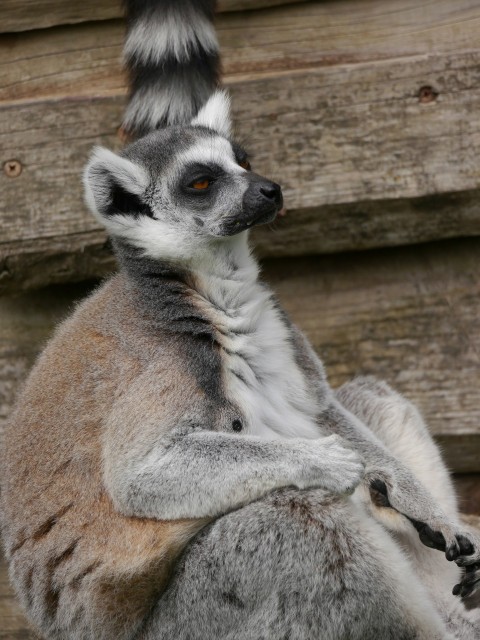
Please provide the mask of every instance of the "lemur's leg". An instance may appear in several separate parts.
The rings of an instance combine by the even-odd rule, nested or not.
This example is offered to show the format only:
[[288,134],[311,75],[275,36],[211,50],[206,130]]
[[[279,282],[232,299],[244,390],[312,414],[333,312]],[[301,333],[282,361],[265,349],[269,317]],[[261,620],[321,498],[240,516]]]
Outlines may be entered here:
[[337,640],[342,637],[351,640],[452,640],[421,582],[413,574],[409,562],[382,527],[350,500],[319,490],[299,491],[285,488],[217,520],[200,534],[185,552],[178,565],[172,581],[153,612],[140,640],[178,639],[199,640],[214,638],[221,640]]
[[[427,546],[445,551],[447,558],[460,564],[464,562],[470,565],[480,562],[480,536],[473,535],[458,524],[454,501],[447,500],[447,512],[404,461],[394,454],[378,435],[340,401],[344,395],[346,405],[349,399],[348,386],[336,397],[332,392],[329,398],[325,392],[326,384],[323,365],[302,333],[292,325],[292,334],[305,374],[325,404],[325,408],[319,418],[319,425],[324,433],[337,433],[346,439],[364,458],[367,470],[364,484],[369,488],[374,486],[378,495],[383,497],[391,507],[404,516],[415,526],[422,542]],[[458,587],[463,595],[475,588],[477,572],[471,567],[469,580]],[[448,512],[452,513],[452,508],[456,517],[451,517]]]
[[364,458],[366,465],[365,487],[375,490],[376,495],[390,507],[407,518],[416,529],[422,543],[428,547],[444,551],[449,560],[470,565],[469,573],[457,588],[461,596],[467,596],[480,586],[477,563],[480,558],[480,536],[472,535],[463,525],[459,525],[457,518],[449,516],[416,475],[403,461],[396,456],[366,424],[350,411],[333,396],[322,414],[320,423],[325,433],[337,433],[346,439]]
[[[341,403],[371,429],[396,457],[408,467],[429,491],[448,516],[459,528],[457,502],[452,481],[438,449],[431,436],[420,414],[414,405],[392,389],[388,384],[370,377],[360,377],[342,386],[337,392],[337,396]],[[460,571],[454,563],[448,563],[436,550],[428,549],[422,544],[414,527],[396,511],[382,504],[383,497],[372,490],[371,497],[364,496],[371,512],[385,526],[391,530],[412,558],[412,565],[439,603],[448,603],[448,610],[450,617],[454,616],[453,608],[452,586],[459,582]],[[464,613],[463,606],[458,613]]]
[[372,430],[394,455],[404,463],[428,489],[447,515],[454,519],[458,518],[457,500],[450,475],[442,459],[440,452],[416,407],[409,401],[391,388],[387,383],[370,377],[359,377],[343,385],[337,392],[337,396],[342,404]]

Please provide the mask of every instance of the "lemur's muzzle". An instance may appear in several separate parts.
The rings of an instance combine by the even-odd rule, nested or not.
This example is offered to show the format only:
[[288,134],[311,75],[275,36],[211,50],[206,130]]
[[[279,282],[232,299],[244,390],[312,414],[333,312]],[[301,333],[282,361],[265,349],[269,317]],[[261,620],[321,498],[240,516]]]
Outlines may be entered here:
[[246,227],[260,224],[264,224],[273,221],[283,205],[283,198],[281,188],[279,185],[255,174],[249,174],[249,185],[243,196],[242,219]]
[[255,225],[266,224],[273,221],[277,215],[282,211],[283,203],[283,198],[281,188],[279,185],[260,176],[249,171],[247,178],[248,182],[248,186],[243,195],[241,212],[234,214],[223,221],[221,235],[235,235]]

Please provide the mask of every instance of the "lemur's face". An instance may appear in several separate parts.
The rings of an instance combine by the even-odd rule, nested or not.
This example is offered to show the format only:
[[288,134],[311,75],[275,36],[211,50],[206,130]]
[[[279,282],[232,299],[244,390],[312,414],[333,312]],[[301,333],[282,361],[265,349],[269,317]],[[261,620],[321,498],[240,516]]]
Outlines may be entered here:
[[127,240],[153,257],[164,258],[188,256],[212,241],[237,235],[253,226],[273,221],[283,204],[282,194],[280,186],[252,172],[246,152],[229,138],[230,128],[228,101],[224,94],[216,94],[188,127],[173,127],[155,132],[131,145],[119,156],[103,149],[97,151],[87,168],[85,178],[88,204],[110,232]]
[[[168,205],[163,211],[158,211],[159,216],[179,217],[179,222],[187,223],[192,233],[217,237],[235,235],[255,225],[271,222],[276,216],[283,203],[280,186],[254,173],[251,169],[247,154],[241,147],[207,129],[203,130],[197,129],[185,132],[194,142],[172,159],[170,170],[160,177],[158,189],[162,201],[168,200]],[[155,195],[152,204],[155,206]]]

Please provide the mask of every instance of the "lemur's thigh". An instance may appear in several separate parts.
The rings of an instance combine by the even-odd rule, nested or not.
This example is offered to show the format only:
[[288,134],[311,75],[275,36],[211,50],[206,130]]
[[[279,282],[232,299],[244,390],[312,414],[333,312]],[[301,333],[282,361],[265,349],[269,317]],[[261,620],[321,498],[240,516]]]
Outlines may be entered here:
[[411,469],[442,507],[445,512],[453,518],[457,517],[457,503],[452,481],[443,461],[439,450],[432,438],[418,410],[413,404],[391,388],[387,383],[371,377],[359,377],[345,384],[337,390],[337,396],[342,404],[365,423],[390,450],[398,458]]
[[352,640],[414,640],[450,639],[423,587],[413,574],[407,561],[387,534],[352,501],[318,490],[300,492],[289,489],[280,491],[219,519],[203,532],[186,551],[168,588],[153,613],[141,639],[216,640],[336,640],[343,637]]
[[[338,399],[350,411],[363,421],[390,450],[399,459],[414,472],[446,514],[455,522],[458,517],[456,498],[452,483],[439,451],[418,411],[415,406],[391,388],[387,383],[369,377],[356,379],[343,385],[337,392]],[[463,609],[452,595],[452,587],[460,580],[460,571],[454,563],[447,563],[443,554],[427,548],[421,543],[417,533],[407,520],[392,510],[376,507],[367,499],[372,515],[390,531],[408,554],[416,573],[428,589],[439,609],[449,620],[460,614]]]

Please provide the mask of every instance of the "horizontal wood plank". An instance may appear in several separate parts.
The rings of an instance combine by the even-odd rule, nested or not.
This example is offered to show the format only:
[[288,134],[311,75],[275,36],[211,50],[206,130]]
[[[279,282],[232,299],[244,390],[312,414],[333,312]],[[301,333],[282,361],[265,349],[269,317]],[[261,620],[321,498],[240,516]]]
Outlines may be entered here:
[[[405,207],[395,201],[461,191],[474,192],[480,180],[479,156],[480,122],[477,113],[480,90],[477,80],[480,52],[462,54],[334,67],[321,67],[231,83],[237,131],[254,153],[256,169],[283,184],[286,203],[292,212],[287,233],[298,240],[294,243],[285,235],[279,255],[402,244],[457,235],[478,234],[480,219],[478,201],[474,193],[459,199],[467,205],[450,216],[452,199],[432,216],[420,199]],[[0,107],[0,143],[4,162],[14,158],[24,166],[20,176],[13,178],[0,173],[0,208],[2,212],[1,265],[14,254],[17,273],[2,265],[3,278],[0,285],[5,292],[11,283],[31,280],[29,261],[21,256],[29,254],[32,240],[65,237],[67,245],[74,235],[98,231],[98,226],[83,204],[80,176],[92,145],[99,142],[118,149],[121,144],[116,134],[124,103],[122,95],[107,95],[102,97],[15,103]],[[417,97],[418,89],[427,82],[435,86],[440,95],[434,104],[422,104]],[[330,214],[340,205],[352,224],[339,243],[337,219]],[[388,218],[392,222],[385,235],[377,233]],[[263,249],[264,254],[275,255],[275,245]],[[386,206],[384,210],[366,203],[376,202]],[[322,231],[323,235],[312,235],[312,227]]]
[[[123,15],[121,0],[84,0],[80,2],[66,2],[62,0],[25,0],[20,3],[16,0],[2,0],[0,7],[0,32],[14,32],[46,28],[58,25],[105,20],[119,17]],[[290,3],[301,2],[306,0],[218,0],[217,5],[218,11],[223,12],[258,9]]]
[[[221,51],[224,74],[228,80],[249,77],[253,74],[291,71],[313,66],[327,66],[444,53],[457,53],[475,50],[480,30],[480,6],[471,0],[437,0],[434,12],[430,1],[404,0],[324,0],[251,13],[236,13],[219,16],[216,25]],[[125,80],[120,66],[125,29],[123,21],[117,20],[0,36],[0,103],[20,100],[38,100],[85,95],[89,97],[124,90]]]
[[458,502],[460,511],[465,514],[475,515],[480,518],[480,473],[476,473],[474,474],[460,474],[454,476],[455,485],[458,497]]
[[[264,261],[264,272],[292,317],[305,331],[325,361],[332,386],[338,386],[355,375],[370,374],[385,379],[419,406],[437,440],[442,444],[448,464],[453,470],[464,473],[480,471],[480,407],[478,387],[480,376],[480,261],[480,239],[466,239],[413,247],[316,257]],[[15,391],[55,323],[85,290],[82,285],[49,289],[0,300],[0,422],[5,420],[11,408]]]
[[[254,152],[256,169],[282,183],[291,216],[276,225],[276,234],[256,233],[261,256],[285,256],[403,244],[480,233],[480,214],[478,205],[480,122],[478,115],[480,51],[470,49],[479,32],[480,6],[468,0],[436,3],[435,13],[429,3],[410,0],[330,0],[243,14],[221,15],[218,24],[227,82],[233,94],[238,134]],[[0,292],[63,281],[101,275],[109,255],[100,251],[105,238],[83,204],[80,175],[92,145],[99,142],[118,149],[121,145],[117,132],[122,116],[125,88],[119,60],[124,25],[114,21],[0,37],[0,165],[0,209],[3,227],[0,242]],[[34,267],[45,256],[45,272]],[[420,91],[428,85],[434,90],[430,97]],[[90,265],[85,255],[97,256]]]

